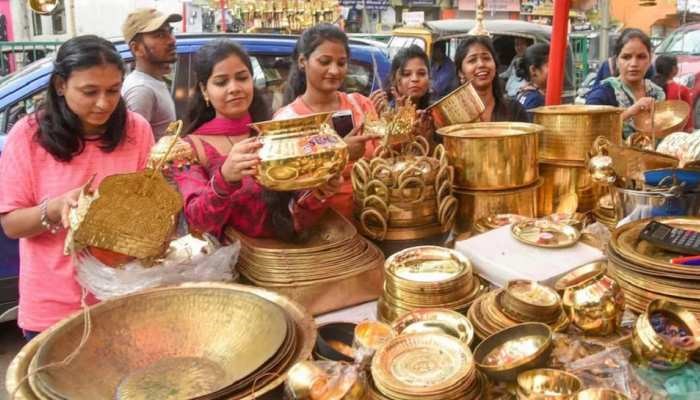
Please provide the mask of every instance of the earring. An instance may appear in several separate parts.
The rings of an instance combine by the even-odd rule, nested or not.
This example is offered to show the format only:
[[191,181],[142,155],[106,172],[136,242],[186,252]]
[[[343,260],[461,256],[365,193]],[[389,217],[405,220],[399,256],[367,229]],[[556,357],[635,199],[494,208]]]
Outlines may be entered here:
[[210,106],[210,99],[209,101],[208,97],[206,97],[204,98],[205,102],[207,108],[210,108],[211,104]]

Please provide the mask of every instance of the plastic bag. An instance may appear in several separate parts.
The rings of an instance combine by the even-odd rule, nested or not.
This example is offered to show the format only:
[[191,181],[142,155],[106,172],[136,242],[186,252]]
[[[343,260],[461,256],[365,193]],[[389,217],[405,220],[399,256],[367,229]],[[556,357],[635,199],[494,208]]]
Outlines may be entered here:
[[346,363],[330,361],[301,361],[293,366],[288,372],[285,384],[285,398],[292,400],[340,400],[344,398],[358,399],[363,398],[368,398],[369,390],[368,381],[365,373],[360,370],[359,366]]
[[159,286],[172,285],[188,282],[217,281],[232,281],[234,277],[234,269],[240,250],[239,241],[223,247],[215,245],[205,251],[191,243],[199,240],[184,237],[178,240],[190,239],[190,246],[173,246],[174,240],[162,263],[146,268],[138,261],[132,261],[119,268],[110,267],[102,263],[87,252],[83,252],[77,256],[76,269],[77,279],[79,283],[99,299],[103,300]]

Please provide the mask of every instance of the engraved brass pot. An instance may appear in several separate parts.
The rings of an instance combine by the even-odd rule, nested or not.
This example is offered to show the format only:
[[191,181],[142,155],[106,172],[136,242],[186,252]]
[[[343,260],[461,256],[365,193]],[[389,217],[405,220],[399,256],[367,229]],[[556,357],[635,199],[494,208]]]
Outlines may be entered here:
[[438,129],[437,133],[442,137],[449,164],[455,168],[455,187],[464,190],[503,190],[527,186],[535,182],[538,178],[537,159],[538,134],[544,129],[536,124],[499,122],[480,123],[456,125]]
[[622,139],[622,122],[621,117],[622,109],[609,106],[577,105],[542,106],[533,110],[534,114],[533,122],[543,126],[544,130],[539,137],[539,161],[547,160],[552,161],[585,161],[587,153],[598,136],[603,136],[609,139],[614,143],[620,143]]
[[279,191],[294,191],[314,188],[322,185],[335,175],[340,173],[348,162],[349,155],[347,145],[326,122],[331,113],[320,113],[302,117],[284,120],[275,120],[252,124],[260,133],[260,140],[263,145],[259,152],[261,163],[258,168],[258,172],[255,178],[266,188]]
[[559,289],[563,288],[562,306],[567,316],[573,324],[587,335],[596,336],[603,336],[613,334],[620,325],[625,303],[624,294],[618,282],[606,275],[606,262],[595,262],[578,268],[563,277],[555,284],[555,288]]
[[537,217],[544,217],[556,213],[573,213],[577,211],[584,212],[592,210],[595,206],[596,198],[590,174],[583,163],[576,162],[562,163],[539,162],[539,172],[543,182],[538,191],[537,200]]
[[485,109],[485,105],[472,85],[471,82],[467,82],[442,98],[427,109],[431,116],[434,124],[437,129],[446,126],[471,122],[476,120]]
[[481,218],[496,214],[515,214],[527,217],[535,217],[537,209],[537,201],[538,189],[542,184],[542,178],[534,184],[530,186],[513,190],[493,191],[471,191],[455,190],[454,195],[458,201],[458,209],[456,221],[456,229],[457,233],[463,233],[471,230],[474,222]]

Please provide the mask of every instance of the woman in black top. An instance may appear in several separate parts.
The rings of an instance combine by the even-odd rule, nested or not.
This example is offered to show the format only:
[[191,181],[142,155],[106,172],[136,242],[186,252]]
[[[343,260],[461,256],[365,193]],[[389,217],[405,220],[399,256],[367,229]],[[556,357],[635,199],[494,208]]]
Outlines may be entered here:
[[458,69],[458,75],[461,83],[471,81],[486,107],[480,118],[484,122],[529,122],[527,113],[518,102],[509,100],[504,96],[502,87],[498,79],[496,55],[491,40],[485,36],[468,36],[459,46],[456,52],[455,63]]

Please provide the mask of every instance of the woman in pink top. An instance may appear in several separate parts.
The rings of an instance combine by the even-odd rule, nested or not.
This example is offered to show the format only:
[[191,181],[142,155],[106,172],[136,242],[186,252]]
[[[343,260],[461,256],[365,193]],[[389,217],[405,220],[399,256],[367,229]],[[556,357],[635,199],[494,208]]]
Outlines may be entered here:
[[[351,162],[364,156],[370,156],[375,147],[371,141],[375,136],[361,135],[361,128],[367,114],[376,114],[373,103],[366,97],[358,93],[346,94],[340,90],[347,74],[350,52],[347,35],[334,25],[320,24],[304,31],[297,43],[293,56],[294,63],[290,72],[285,99],[286,106],[275,112],[274,119],[286,119],[304,115],[322,112],[351,111],[355,129],[344,138],[349,147]],[[350,219],[352,213],[352,188],[349,176],[352,166],[350,162],[343,173],[344,181],[338,193],[329,200],[330,206]]]
[[[63,254],[68,212],[76,203],[81,188],[94,177],[95,186],[106,176],[136,171],[144,167],[153,141],[153,135],[149,123],[138,115],[127,111],[120,94],[125,70],[121,57],[110,42],[93,35],[74,37],[62,45],[57,53],[44,108],[16,123],[9,133],[0,161],[0,222],[7,236],[20,239],[20,279],[19,324],[28,339],[79,309],[81,304],[81,288],[74,278],[74,266],[70,257]],[[94,303],[95,299],[89,296],[88,303]]]

